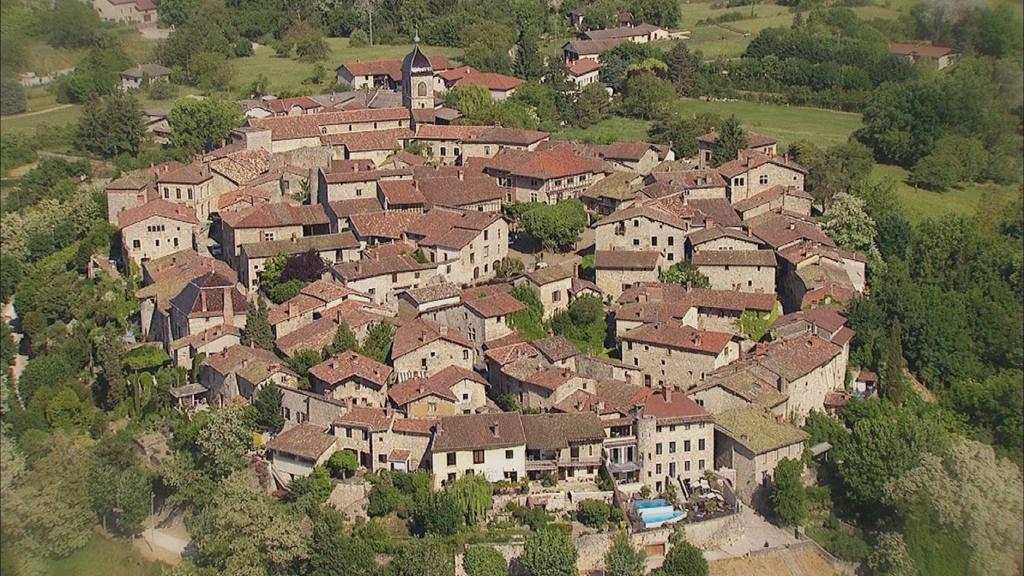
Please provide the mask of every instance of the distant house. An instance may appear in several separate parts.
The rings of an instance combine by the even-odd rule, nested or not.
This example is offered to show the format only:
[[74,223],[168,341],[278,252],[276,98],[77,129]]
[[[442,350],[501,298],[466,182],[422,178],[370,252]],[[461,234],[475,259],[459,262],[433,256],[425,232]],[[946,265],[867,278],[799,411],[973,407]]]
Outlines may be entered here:
[[913,63],[919,60],[930,62],[939,70],[946,68],[954,62],[959,55],[952,49],[947,47],[906,43],[891,43],[889,46],[889,52],[896,56],[909,61]]
[[324,464],[337,450],[337,439],[320,427],[305,422],[280,433],[265,446],[270,454],[271,465],[275,476],[280,479],[281,483],[286,485],[296,478],[308,477],[315,467]]
[[667,39],[669,35],[667,30],[658,26],[646,23],[638,23],[640,24],[620,26],[614,28],[597,30],[591,30],[580,33],[580,38],[586,40],[595,40],[620,39],[640,43],[652,42]]
[[493,100],[500,101],[504,100],[512,95],[517,87],[525,82],[524,80],[503,74],[484,72],[473,72],[461,77],[453,83],[453,87],[472,85],[481,86],[487,89]]
[[400,381],[413,377],[428,378],[449,367],[460,367],[469,371],[473,368],[473,343],[462,333],[445,325],[421,318],[404,324],[395,331],[391,356],[391,362]]
[[774,250],[698,250],[693,253],[692,258],[693,265],[705,276],[709,279],[710,287],[717,290],[732,290],[744,292],[774,293],[777,262]]
[[657,282],[662,261],[662,254],[657,251],[607,251],[597,250],[594,255],[594,260],[596,283],[599,289],[606,295],[614,300],[626,290],[643,282]]
[[588,59],[579,59],[568,66],[569,77],[576,86],[577,89],[582,89],[591,84],[598,82],[601,65],[597,60],[586,58]]
[[[697,160],[700,168],[703,169],[710,168],[712,164],[711,160],[718,141],[718,133],[714,130],[697,138],[698,152]],[[777,154],[777,140],[773,137],[751,132],[746,133],[747,145],[746,150],[750,152],[757,152],[769,156],[773,156]]]
[[324,106],[319,102],[307,96],[299,96],[288,98],[266,98],[247,106],[246,116],[256,118],[291,116],[318,113],[324,111]]
[[803,166],[783,156],[772,156],[756,151],[740,151],[737,159],[722,164],[717,169],[727,184],[727,191],[730,202],[735,203],[748,199],[779,185],[791,187],[802,190],[807,172]]
[[643,372],[644,385],[658,388],[682,384],[683,389],[693,387],[715,370],[739,358],[739,346],[730,333],[697,330],[677,322],[665,322],[654,324],[646,324],[622,334],[622,348],[623,362],[637,367]]
[[563,199],[579,197],[581,192],[605,175],[605,169],[600,161],[577,154],[571,146],[561,145],[542,150],[532,151],[505,149],[492,158],[483,161],[484,171],[497,179],[499,185],[507,189],[506,201],[555,203]]
[[120,73],[122,91],[133,89],[147,88],[157,82],[168,82],[170,78],[171,70],[161,65],[149,63],[151,64],[141,64],[123,71]]
[[155,199],[140,206],[123,210],[117,215],[121,236],[123,252],[126,260],[132,260],[137,263],[171,254],[193,246],[193,238],[198,222],[194,210],[190,207],[158,199]]
[[335,400],[346,400],[354,406],[376,407],[383,408],[386,402],[386,391],[394,372],[392,368],[356,352],[348,351],[338,354],[310,368],[309,373],[312,388],[318,393]]
[[438,423],[431,449],[431,460],[435,489],[448,484],[467,474],[480,475],[490,482],[507,481],[516,482],[526,476],[526,436],[520,415],[516,413],[462,415],[443,418]]
[[[382,88],[397,91],[401,89],[403,80],[402,67],[402,60],[397,59],[382,60],[344,63],[336,69],[338,82],[350,85],[353,89]],[[450,69],[451,65],[448,59],[442,56],[428,56],[430,66],[435,72]]]
[[110,21],[121,21],[137,23],[155,23],[157,19],[157,7],[153,0],[92,0],[92,6],[99,14],[102,19]]

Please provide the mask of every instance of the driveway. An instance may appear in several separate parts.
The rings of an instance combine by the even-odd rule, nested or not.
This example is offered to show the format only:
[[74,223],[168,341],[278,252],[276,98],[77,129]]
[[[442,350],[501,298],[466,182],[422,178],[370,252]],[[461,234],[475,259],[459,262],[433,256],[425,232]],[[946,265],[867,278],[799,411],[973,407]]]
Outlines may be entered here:
[[728,536],[725,542],[716,549],[705,552],[705,557],[710,560],[734,557],[742,557],[755,550],[762,550],[766,548],[781,548],[795,544],[799,542],[792,531],[780,528],[770,523],[747,506],[742,508],[740,519],[740,528]]

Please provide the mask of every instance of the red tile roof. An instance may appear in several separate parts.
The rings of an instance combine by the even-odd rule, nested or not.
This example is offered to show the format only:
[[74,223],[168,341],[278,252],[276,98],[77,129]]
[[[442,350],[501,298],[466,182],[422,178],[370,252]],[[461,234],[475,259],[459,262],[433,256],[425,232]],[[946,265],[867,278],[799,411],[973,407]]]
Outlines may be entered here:
[[426,203],[426,199],[423,194],[419,191],[415,182],[411,180],[383,180],[378,182],[378,189],[386,201],[389,207],[402,206],[422,206]]
[[386,431],[389,427],[390,423],[390,419],[386,411],[379,408],[363,407],[353,406],[346,412],[335,419],[333,424],[344,426],[365,429],[371,432],[379,432]]
[[[362,61],[348,62],[341,65],[338,69],[345,68],[354,76],[367,76],[386,75],[392,80],[396,82],[402,81],[402,59],[388,59],[386,60]],[[444,70],[450,68],[450,62],[446,57],[438,55],[428,57],[430,65],[434,70]]]
[[739,152],[739,158],[720,165],[717,169],[719,173],[727,178],[731,178],[745,173],[751,169],[770,163],[793,170],[802,174],[806,174],[807,170],[799,164],[781,156],[771,156],[755,151],[745,150]]
[[647,397],[644,403],[642,412],[644,416],[653,416],[659,420],[680,421],[712,421],[713,417],[707,411],[688,396],[682,393],[667,390],[654,393]]
[[592,59],[579,59],[568,67],[569,73],[574,76],[581,76],[599,70],[602,66],[600,62]]
[[458,400],[448,386],[422,378],[414,377],[403,381],[390,387],[388,391],[388,396],[394,404],[401,408],[414,401],[430,396],[435,396],[453,403]]
[[156,199],[136,207],[127,209],[118,214],[118,222],[119,228],[123,229],[134,224],[156,217],[160,217],[191,224],[198,224],[194,209],[186,205],[173,203],[160,199]]
[[382,130],[371,130],[356,132],[346,132],[323,135],[319,136],[322,143],[334,146],[344,146],[349,152],[386,151],[400,150],[404,142],[414,136],[412,130],[405,128]]
[[363,109],[279,117],[251,118],[248,121],[250,127],[271,130],[273,140],[282,140],[304,138],[318,138],[323,135],[320,127],[377,122],[385,122],[409,119],[409,111],[405,108],[380,108],[376,109]]
[[382,388],[387,382],[393,372],[393,368],[352,351],[346,351],[338,354],[327,360],[316,365],[309,369],[309,374],[330,386],[335,385],[355,377],[359,378]]
[[427,419],[397,418],[393,422],[392,427],[392,431],[396,433],[424,436],[431,436],[437,423],[437,420]]
[[379,276],[407,272],[428,270],[433,267],[429,264],[421,264],[407,254],[382,258],[378,260],[364,260],[355,262],[337,263],[332,269],[333,273],[344,281],[352,281]]
[[655,270],[661,257],[661,253],[656,251],[599,251],[594,252],[594,265],[596,269],[642,270]]
[[207,165],[194,164],[188,164],[161,174],[157,178],[157,183],[186,184],[199,184],[213,178]]
[[297,226],[328,225],[330,221],[323,206],[318,204],[310,205],[296,205],[284,203],[273,203],[260,205],[244,210],[227,212],[221,216],[223,222],[234,229]]
[[395,330],[391,354],[392,358],[399,358],[438,340],[443,340],[468,349],[473,349],[473,343],[459,331],[424,318],[420,318],[407,323]]
[[495,414],[461,415],[442,418],[437,426],[433,444],[433,451],[441,453],[445,452],[482,449],[494,449],[526,444],[525,434],[519,413],[497,413]]
[[527,151],[508,149],[502,150],[494,158],[483,160],[484,165],[489,169],[521,176],[545,180],[590,173],[604,172],[600,163],[592,159],[583,157],[575,153],[571,146],[566,145],[535,151]]
[[752,267],[756,266],[775,267],[777,263],[774,250],[700,250],[693,252],[692,261],[695,266],[737,266]]
[[[776,138],[752,132],[746,132],[747,148],[758,148],[778,143]],[[715,144],[718,140],[718,135],[716,131],[699,136],[698,141],[708,144]]]
[[463,140],[467,142],[502,144],[524,146],[528,146],[546,140],[551,136],[548,132],[521,129],[507,128],[499,126],[495,126],[470,136]]
[[525,309],[526,306],[508,293],[497,293],[495,294],[465,302],[465,306],[481,317],[488,318],[503,316]]
[[408,227],[419,218],[420,214],[409,212],[390,212],[375,212],[360,214],[355,214],[350,217],[350,224],[356,235],[361,238],[377,238],[400,239]]
[[732,340],[732,334],[698,330],[688,326],[673,322],[662,322],[654,324],[646,324],[631,330],[622,335],[622,340],[668,347],[693,352],[715,355],[720,354]]
[[447,140],[456,140],[461,141],[470,138],[475,135],[488,131],[489,127],[484,126],[462,125],[417,124],[415,138],[420,139]]

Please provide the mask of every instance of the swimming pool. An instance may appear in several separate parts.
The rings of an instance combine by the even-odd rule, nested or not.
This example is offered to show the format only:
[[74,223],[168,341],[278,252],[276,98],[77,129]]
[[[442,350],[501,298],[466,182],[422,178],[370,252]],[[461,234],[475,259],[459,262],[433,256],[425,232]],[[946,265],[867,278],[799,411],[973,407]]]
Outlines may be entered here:
[[632,505],[637,511],[649,508],[654,508],[668,506],[670,505],[669,501],[665,499],[646,499],[644,500],[638,500],[633,502]]
[[685,517],[685,513],[677,510],[669,510],[669,511],[653,513],[642,517],[642,520],[646,528],[655,528],[667,524],[675,522]]

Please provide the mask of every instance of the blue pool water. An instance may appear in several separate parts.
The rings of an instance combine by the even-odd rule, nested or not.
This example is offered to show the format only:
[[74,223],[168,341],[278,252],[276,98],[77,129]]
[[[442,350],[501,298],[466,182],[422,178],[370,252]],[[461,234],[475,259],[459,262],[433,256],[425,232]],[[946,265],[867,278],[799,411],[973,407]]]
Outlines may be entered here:
[[647,499],[645,500],[637,500],[632,503],[634,509],[639,510],[649,508],[653,508],[667,506],[671,504],[665,499]]
[[673,510],[663,512],[653,513],[649,515],[644,515],[642,519],[646,527],[650,527],[667,523],[673,522],[682,518],[684,515],[683,511]]

